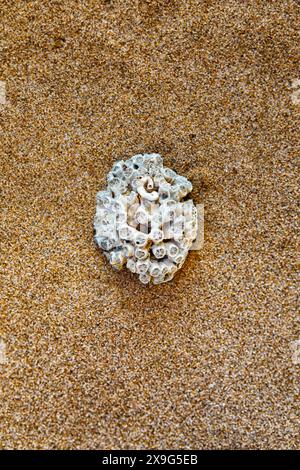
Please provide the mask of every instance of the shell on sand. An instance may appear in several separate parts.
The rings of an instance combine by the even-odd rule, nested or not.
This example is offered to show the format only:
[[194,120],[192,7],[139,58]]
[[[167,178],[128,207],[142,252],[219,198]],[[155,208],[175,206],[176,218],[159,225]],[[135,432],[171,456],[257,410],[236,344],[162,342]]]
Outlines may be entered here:
[[197,219],[195,207],[192,200],[183,200],[193,188],[189,180],[163,165],[163,158],[158,154],[139,154],[129,159],[115,162],[107,177],[107,186],[106,190],[98,192],[96,199],[96,214],[94,219],[95,241],[103,251],[113,267],[119,270],[125,266],[132,272],[136,273],[143,284],[153,283],[158,284],[171,280],[176,272],[180,269],[197,234]]

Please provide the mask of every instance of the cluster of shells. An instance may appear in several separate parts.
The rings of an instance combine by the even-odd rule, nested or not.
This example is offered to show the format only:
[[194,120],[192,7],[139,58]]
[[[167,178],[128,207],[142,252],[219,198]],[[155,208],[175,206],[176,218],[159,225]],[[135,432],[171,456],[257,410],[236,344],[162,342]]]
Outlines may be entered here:
[[186,200],[186,196],[193,189],[190,181],[169,168],[164,167],[162,157],[158,154],[139,154],[125,161],[121,160],[116,162],[107,177],[107,189],[97,193],[96,203],[96,213],[94,221],[95,235],[95,240],[113,267],[119,270],[126,266],[132,273],[136,273],[143,284],[153,283],[158,284],[169,281],[182,266],[197,234],[197,212],[192,200]]

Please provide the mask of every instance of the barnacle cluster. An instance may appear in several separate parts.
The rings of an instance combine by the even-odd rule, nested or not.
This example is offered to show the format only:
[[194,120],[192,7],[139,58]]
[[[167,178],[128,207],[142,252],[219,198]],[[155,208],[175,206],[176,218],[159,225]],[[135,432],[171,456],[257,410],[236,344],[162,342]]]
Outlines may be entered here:
[[97,193],[96,202],[96,214],[94,220],[95,240],[113,267],[119,270],[125,266],[132,272],[137,274],[142,283],[147,284],[151,281],[155,284],[166,282],[172,279],[177,270],[181,268],[191,246],[197,235],[197,212],[192,200],[185,200],[186,196],[192,189],[192,184],[188,179],[179,175],[174,171],[164,166],[162,157],[158,154],[138,154],[127,160],[116,161],[107,177],[107,189]]

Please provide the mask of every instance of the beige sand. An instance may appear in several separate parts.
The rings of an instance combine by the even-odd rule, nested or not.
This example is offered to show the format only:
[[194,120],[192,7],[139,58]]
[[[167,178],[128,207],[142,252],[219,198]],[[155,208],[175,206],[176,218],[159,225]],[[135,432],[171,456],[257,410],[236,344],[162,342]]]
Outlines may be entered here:
[[[5,448],[53,449],[204,448],[299,448],[299,363],[295,343],[300,337],[296,298],[296,201],[298,194],[296,160],[299,144],[299,43],[299,3],[295,1],[104,1],[1,1],[0,78],[2,82],[0,183],[1,191],[1,358],[0,447]],[[92,224],[96,191],[104,187],[106,173],[116,159],[150,151],[162,153],[165,163],[193,181],[193,200],[205,203],[206,230],[204,250],[191,253],[186,264],[172,283],[148,288],[140,284],[133,274],[114,272],[94,245]]]

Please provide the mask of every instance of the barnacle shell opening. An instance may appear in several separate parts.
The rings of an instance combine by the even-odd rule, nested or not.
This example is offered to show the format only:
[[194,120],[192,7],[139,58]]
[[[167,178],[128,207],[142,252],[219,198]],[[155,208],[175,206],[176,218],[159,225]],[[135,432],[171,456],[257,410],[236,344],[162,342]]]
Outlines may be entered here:
[[162,157],[158,154],[138,154],[127,160],[122,160],[115,162],[107,177],[107,186],[106,190],[98,192],[96,199],[96,214],[94,220],[95,240],[113,267],[118,270],[126,266],[131,272],[136,274],[143,284],[153,283],[158,284],[170,281],[174,275],[182,266],[197,235],[197,212],[192,200],[186,200],[186,196],[193,189],[190,181],[169,168],[164,167]]

